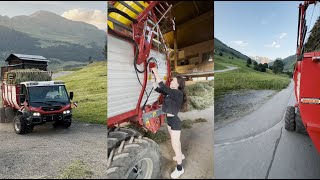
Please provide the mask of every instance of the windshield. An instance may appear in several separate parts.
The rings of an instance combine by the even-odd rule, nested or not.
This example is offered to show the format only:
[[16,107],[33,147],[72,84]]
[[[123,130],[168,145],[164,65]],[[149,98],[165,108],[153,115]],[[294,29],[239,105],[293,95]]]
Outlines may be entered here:
[[30,103],[51,102],[65,103],[69,102],[69,98],[68,97],[67,92],[64,85],[59,85],[55,86],[40,86],[28,87],[28,90]]

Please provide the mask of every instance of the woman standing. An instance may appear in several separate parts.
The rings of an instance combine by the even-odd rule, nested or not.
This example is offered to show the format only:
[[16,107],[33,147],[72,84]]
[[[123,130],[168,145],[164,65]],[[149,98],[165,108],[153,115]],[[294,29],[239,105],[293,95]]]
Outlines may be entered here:
[[171,178],[175,179],[182,175],[184,172],[182,165],[182,160],[185,158],[181,150],[181,144],[180,140],[181,130],[181,121],[177,115],[182,106],[186,101],[186,95],[184,90],[185,82],[184,78],[180,76],[174,77],[170,83],[170,88],[165,85],[159,76],[158,72],[156,68],[152,68],[153,73],[154,73],[157,84],[154,83],[155,91],[159,92],[165,96],[164,103],[162,109],[162,111],[166,113],[167,117],[168,130],[171,138],[171,144],[176,156],[172,158],[177,162],[177,166],[171,174]]

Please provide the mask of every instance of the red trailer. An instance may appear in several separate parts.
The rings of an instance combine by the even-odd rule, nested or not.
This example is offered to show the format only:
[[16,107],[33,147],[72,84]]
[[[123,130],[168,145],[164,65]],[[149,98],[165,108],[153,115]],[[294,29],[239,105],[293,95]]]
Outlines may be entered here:
[[122,123],[130,123],[137,127],[141,127],[155,134],[165,121],[165,116],[161,109],[162,108],[163,96],[153,90],[152,81],[152,75],[150,68],[157,66],[159,74],[168,86],[171,75],[169,53],[162,34],[162,30],[163,25],[170,26],[173,21],[170,16],[171,5],[164,1],[113,1],[108,4],[108,80],[108,110],[107,114],[108,136],[108,165],[107,176],[111,179],[127,178],[132,179],[143,179],[157,178],[160,173],[160,155],[159,146],[153,141],[144,137],[134,129],[128,128],[120,128]]
[[311,4],[316,4],[316,1],[305,1],[302,5],[302,2],[299,7],[299,21],[298,28],[297,51],[297,61],[294,68],[294,72],[293,76],[294,82],[294,88],[296,100],[296,103],[294,107],[292,106],[287,107],[287,110],[285,116],[285,129],[291,131],[296,131],[303,134],[309,134],[318,152],[320,152],[320,120],[319,122],[320,115],[320,111],[319,107],[320,103],[320,80],[317,76],[319,72],[320,68],[320,52],[304,52],[304,40],[307,32],[306,21],[305,17],[307,8]]

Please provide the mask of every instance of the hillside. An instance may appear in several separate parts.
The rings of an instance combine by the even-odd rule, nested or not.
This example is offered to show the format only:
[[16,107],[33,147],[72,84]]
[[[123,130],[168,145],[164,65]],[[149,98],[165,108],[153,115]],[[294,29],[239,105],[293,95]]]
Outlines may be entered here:
[[[235,67],[239,68],[234,70],[225,72],[215,72],[215,98],[219,98],[225,94],[230,91],[234,91],[246,89],[263,90],[265,89],[280,90],[284,88],[289,84],[290,80],[288,76],[284,74],[274,74],[271,70],[267,69],[267,72],[260,72],[255,70],[251,67],[246,67],[246,61],[228,53],[224,53],[222,57],[216,53],[214,56],[215,70],[217,70],[216,66],[217,64],[219,69],[223,69],[228,66]],[[228,50],[224,50],[227,46],[221,46],[221,44],[217,44],[222,52],[228,52]],[[214,45],[216,50],[216,42]]]
[[74,92],[74,101],[78,103],[78,107],[73,110],[73,119],[78,121],[94,123],[105,124],[107,117],[107,62],[105,61],[90,64],[84,68],[73,73],[72,74],[57,78],[56,80],[62,80],[65,82],[68,92]]
[[259,65],[260,62],[261,64],[273,62],[271,61],[274,61],[266,57],[254,56],[255,57],[251,56],[250,57],[251,59],[256,61]]
[[10,18],[5,16],[0,16],[0,65],[4,64],[4,60],[12,53],[40,55],[45,57],[53,61],[53,64],[63,64],[67,62],[76,62],[87,63],[90,56],[96,60],[104,60],[105,58],[103,51],[106,38],[105,40],[106,35],[104,31],[100,30],[94,26],[86,23],[80,22],[72,21],[50,12],[40,11],[28,16],[18,16]]
[[94,43],[98,46],[103,46],[104,42],[100,40],[105,38],[105,32],[92,25],[87,23],[69,20],[59,15],[46,11],[38,11],[28,16],[23,15],[21,16],[17,16],[10,18],[6,16],[0,16],[0,25],[8,27],[13,29],[17,31],[25,33],[32,37],[38,38],[44,41],[43,44],[54,45],[49,43],[52,41],[57,41],[66,42],[74,44],[79,44],[90,47],[91,44]]
[[[284,71],[291,71],[292,73],[294,66],[294,65],[296,61],[296,55],[292,55],[287,57],[284,59],[280,59],[283,61],[284,65]],[[272,66],[274,62],[271,62],[267,64],[270,66]]]
[[214,48],[215,52],[219,53],[220,52],[229,54],[235,57],[243,60],[247,60],[249,57],[245,55],[244,55],[238,51],[234,49],[229,47],[216,38],[214,38]]

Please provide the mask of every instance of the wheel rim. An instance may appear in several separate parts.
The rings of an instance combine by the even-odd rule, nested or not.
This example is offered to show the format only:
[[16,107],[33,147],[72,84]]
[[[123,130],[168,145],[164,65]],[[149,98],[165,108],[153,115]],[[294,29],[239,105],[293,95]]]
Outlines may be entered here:
[[16,118],[14,121],[15,129],[18,133],[19,132],[21,128],[21,125],[20,118]]
[[136,164],[133,167],[130,171],[130,173],[128,177],[128,179],[151,179],[151,178],[153,171],[153,163],[151,159],[149,158],[145,158],[141,160]]

